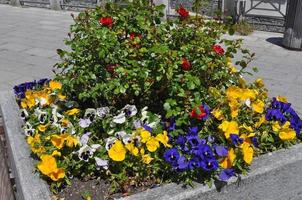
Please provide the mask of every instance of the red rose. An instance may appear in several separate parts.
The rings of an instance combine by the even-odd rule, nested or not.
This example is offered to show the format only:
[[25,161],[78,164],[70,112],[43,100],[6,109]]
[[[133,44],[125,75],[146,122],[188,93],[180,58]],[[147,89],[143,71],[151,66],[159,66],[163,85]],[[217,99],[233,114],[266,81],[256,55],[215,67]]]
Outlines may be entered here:
[[175,11],[178,13],[182,19],[184,19],[188,17],[189,16],[189,12],[182,6],[181,6]]
[[217,54],[222,55],[224,54],[224,49],[219,45],[215,45],[214,44],[213,49]]
[[111,17],[102,17],[101,19],[100,17],[99,23],[104,26],[111,26],[113,23],[113,18]]
[[[203,105],[199,106],[197,109],[195,108],[191,111],[190,116],[191,118],[195,118],[201,120],[207,116],[207,114],[203,106]],[[199,109],[199,111],[196,110]]]
[[190,62],[188,62],[190,61],[185,58],[182,58],[182,69],[186,71],[190,70],[191,66]]
[[130,35],[130,39],[132,40],[136,39],[134,38],[137,37],[141,38],[141,34],[135,33],[136,32],[131,32]]
[[117,66],[117,64],[111,64],[109,65],[108,66],[107,64],[106,69],[109,73],[114,74],[115,73],[115,69]]

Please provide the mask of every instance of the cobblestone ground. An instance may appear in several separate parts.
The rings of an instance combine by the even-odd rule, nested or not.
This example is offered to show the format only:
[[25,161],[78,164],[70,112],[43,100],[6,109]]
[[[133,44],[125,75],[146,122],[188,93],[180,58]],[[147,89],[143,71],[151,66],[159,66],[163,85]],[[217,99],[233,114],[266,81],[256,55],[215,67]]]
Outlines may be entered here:
[[[50,77],[53,75],[51,70],[53,65],[59,60],[56,54],[56,48],[64,48],[63,40],[67,35],[70,23],[72,23],[71,12],[55,11],[45,9],[29,8],[19,8],[0,4],[0,90],[9,90],[15,85],[23,82],[44,77]],[[302,52],[286,50],[280,46],[283,35],[278,33],[258,32],[254,32],[252,35],[243,37],[235,36],[231,38],[244,38],[244,45],[256,53],[256,59],[251,63],[251,67],[256,66],[259,70],[255,77],[262,77],[270,91],[270,96],[281,95],[287,95],[289,100],[300,113],[302,113]]]

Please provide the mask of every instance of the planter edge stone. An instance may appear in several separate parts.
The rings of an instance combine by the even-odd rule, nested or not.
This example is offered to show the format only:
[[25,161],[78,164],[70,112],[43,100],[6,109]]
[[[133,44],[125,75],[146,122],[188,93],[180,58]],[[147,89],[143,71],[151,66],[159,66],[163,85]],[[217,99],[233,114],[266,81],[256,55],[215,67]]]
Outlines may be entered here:
[[[255,158],[250,171],[247,176],[241,176],[240,181],[233,177],[228,183],[216,182],[212,188],[198,183],[197,182],[193,188],[189,187],[185,188],[180,184],[171,183],[126,197],[118,200],[198,200],[227,200],[231,199],[235,200],[239,199],[252,200],[256,199],[275,200],[281,200],[288,199],[297,200],[302,199],[302,144],[297,144],[288,149],[284,149]],[[47,183],[40,178],[38,173],[35,172],[34,161],[31,157],[29,148],[21,129],[22,121],[19,116],[19,108],[15,100],[13,92],[0,92],[0,107],[4,123],[5,134],[8,146],[8,151],[13,172],[16,180],[17,192],[17,199],[26,200],[51,200],[51,195]]]
[[3,118],[3,123],[8,150],[9,160],[15,180],[17,192],[15,197],[19,200],[51,200],[51,195],[47,183],[39,177],[39,173],[35,172],[34,161],[31,156],[31,153],[28,145],[26,142],[25,137],[21,128],[23,123],[19,115],[19,108],[15,100],[13,92],[6,91],[4,92],[0,92],[0,104],[1,114]]
[[180,184],[171,183],[136,194],[123,198],[118,199],[121,200],[231,200],[281,200],[287,199],[296,200],[302,200],[302,144],[298,144],[287,149],[283,149],[275,152],[262,155],[254,159],[249,172],[246,176],[241,176],[240,181],[236,178],[232,178],[226,183],[217,181],[212,188],[195,182],[193,189],[189,185],[186,189]]

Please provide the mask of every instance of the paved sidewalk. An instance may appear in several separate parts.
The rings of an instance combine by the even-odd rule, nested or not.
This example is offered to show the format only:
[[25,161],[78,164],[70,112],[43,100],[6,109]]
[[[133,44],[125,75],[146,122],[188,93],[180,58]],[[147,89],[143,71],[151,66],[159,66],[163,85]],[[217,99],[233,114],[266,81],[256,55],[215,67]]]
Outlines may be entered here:
[[[15,85],[27,81],[52,76],[52,67],[58,60],[56,53],[56,48],[64,48],[63,40],[67,35],[69,27],[73,20],[70,16],[71,12],[55,11],[45,9],[29,8],[18,8],[0,4],[0,91],[10,89]],[[280,34],[255,31],[251,36],[242,37],[246,46],[256,53],[256,58],[250,67],[257,66],[259,70],[255,77],[263,77],[271,96],[282,95],[287,95],[289,100],[300,113],[302,113],[302,52],[287,50],[279,46],[284,35]],[[239,38],[238,35],[233,38]]]
[[60,48],[64,48],[64,44],[63,39],[67,37],[69,26],[73,21],[72,17],[70,16],[71,12],[47,10],[48,9],[28,8],[19,8],[0,4],[0,91],[11,89],[14,85],[30,80],[53,76],[52,67],[58,61],[58,57],[56,54],[56,49]]

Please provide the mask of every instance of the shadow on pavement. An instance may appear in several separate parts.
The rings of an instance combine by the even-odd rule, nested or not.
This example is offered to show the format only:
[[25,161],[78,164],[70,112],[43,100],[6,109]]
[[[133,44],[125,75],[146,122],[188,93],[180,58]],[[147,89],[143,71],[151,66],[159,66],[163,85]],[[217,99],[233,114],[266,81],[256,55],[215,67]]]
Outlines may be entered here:
[[271,38],[267,38],[266,41],[278,46],[283,47],[284,47],[282,44],[283,37],[269,37]]

